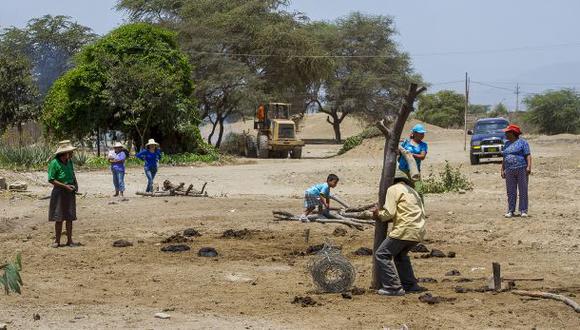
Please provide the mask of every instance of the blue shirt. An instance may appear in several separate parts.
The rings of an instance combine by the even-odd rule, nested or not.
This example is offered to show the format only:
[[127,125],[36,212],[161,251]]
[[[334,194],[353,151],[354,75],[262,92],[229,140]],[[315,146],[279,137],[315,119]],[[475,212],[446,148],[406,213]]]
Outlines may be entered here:
[[507,141],[504,146],[503,154],[504,162],[504,168],[511,170],[527,167],[527,161],[526,157],[531,154],[529,145],[527,141],[520,138],[513,142]]
[[[419,155],[424,151],[427,155],[428,147],[427,143],[422,141],[417,145],[412,144],[409,139],[405,139],[400,145],[406,150],[407,150],[413,154]],[[409,172],[409,165],[404,157],[399,157],[399,169],[402,171]],[[421,160],[415,158],[417,166],[419,172],[421,169]]]
[[145,169],[157,169],[158,165],[158,161],[162,158],[162,154],[158,148],[155,152],[150,152],[149,150],[145,149],[144,149],[136,155],[136,157],[146,162],[145,163],[144,165]]
[[328,184],[329,183],[320,183],[311,187],[306,190],[306,194],[311,195],[318,196],[322,195],[325,197],[330,197],[330,188]]
[[111,166],[112,170],[115,171],[121,172],[125,172],[125,166],[126,154],[124,150],[123,150],[118,153],[115,153],[115,156],[114,161],[116,161],[116,163],[112,163]]

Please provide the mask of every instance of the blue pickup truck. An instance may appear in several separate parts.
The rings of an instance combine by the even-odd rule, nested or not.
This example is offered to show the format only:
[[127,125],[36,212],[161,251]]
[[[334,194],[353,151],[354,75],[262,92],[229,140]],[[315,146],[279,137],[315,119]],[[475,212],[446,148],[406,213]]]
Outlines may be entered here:
[[467,134],[472,135],[470,145],[470,161],[471,165],[475,165],[479,164],[481,158],[487,158],[502,157],[503,146],[507,139],[503,131],[509,124],[509,120],[502,118],[486,118],[477,120],[473,130],[469,130]]

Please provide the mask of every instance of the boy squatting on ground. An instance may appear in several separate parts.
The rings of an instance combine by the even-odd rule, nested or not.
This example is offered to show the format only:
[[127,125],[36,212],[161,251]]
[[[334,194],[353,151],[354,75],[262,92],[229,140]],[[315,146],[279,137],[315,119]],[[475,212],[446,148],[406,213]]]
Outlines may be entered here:
[[319,207],[323,207],[325,212],[327,212],[330,206],[330,195],[331,197],[330,189],[336,187],[339,181],[338,176],[332,174],[328,175],[326,183],[320,183],[315,185],[311,187],[305,191],[304,205],[305,209],[304,214],[299,218],[303,222],[309,222],[308,215],[313,212],[315,208]]
[[413,184],[404,172],[396,171],[393,185],[388,188],[385,205],[380,209],[376,207],[372,210],[375,219],[387,222],[393,222],[392,229],[375,253],[375,257],[380,273],[380,287],[378,294],[389,296],[402,296],[406,293],[427,291],[426,289],[418,285],[416,280],[408,253],[413,247],[423,240],[425,233],[425,212],[422,200],[419,195],[413,188]]

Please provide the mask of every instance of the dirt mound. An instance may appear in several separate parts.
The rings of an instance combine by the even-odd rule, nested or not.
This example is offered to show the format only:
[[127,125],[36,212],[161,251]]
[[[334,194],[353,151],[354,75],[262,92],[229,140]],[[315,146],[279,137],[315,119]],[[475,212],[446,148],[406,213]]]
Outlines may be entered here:
[[299,304],[303,307],[307,307],[316,306],[318,303],[314,299],[309,296],[301,297],[303,296],[295,296],[293,302],[292,300],[292,304]]
[[224,231],[221,237],[223,238],[240,239],[246,239],[252,236],[253,232],[247,229],[239,230],[227,229],[229,230]]
[[568,134],[559,134],[555,135],[548,135],[532,136],[528,139],[536,143],[543,143],[547,144],[556,142],[579,143],[580,143],[580,135]]
[[163,240],[162,243],[186,243],[190,241],[189,238],[185,237],[181,234],[179,233],[177,233]]

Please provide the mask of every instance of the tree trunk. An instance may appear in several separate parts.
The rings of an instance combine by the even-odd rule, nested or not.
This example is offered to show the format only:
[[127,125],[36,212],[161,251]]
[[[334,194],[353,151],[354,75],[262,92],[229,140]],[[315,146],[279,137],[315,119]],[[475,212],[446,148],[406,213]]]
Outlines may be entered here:
[[19,146],[22,147],[23,145],[23,130],[22,123],[20,122],[18,122],[17,127],[18,134],[19,136]]
[[[327,122],[333,126],[334,133],[335,135],[335,140],[337,143],[341,143],[341,132],[340,127],[341,121],[336,111],[333,110],[331,113],[322,111],[330,116],[328,117],[327,118]],[[332,117],[332,121],[331,122],[330,117]]]
[[207,140],[208,144],[212,145],[212,139],[215,132],[218,124],[218,122],[217,118],[215,122],[210,119],[210,123],[212,124],[212,129],[209,135]]
[[[387,190],[392,185],[396,168],[396,160],[400,137],[405,123],[409,115],[413,110],[413,105],[418,95],[426,90],[425,86],[418,89],[418,85],[413,83],[410,87],[399,112],[392,116],[388,116],[376,125],[381,131],[385,138],[384,157],[379,189],[379,208],[385,204]],[[376,219],[373,250],[375,254],[379,247],[386,237],[388,227],[386,223]],[[372,287],[376,289],[380,289],[380,275],[377,262],[373,257],[373,278]]]
[[218,119],[219,126],[218,139],[215,146],[218,150],[220,147],[222,142],[224,131],[224,125],[225,117],[220,117],[219,121]]

